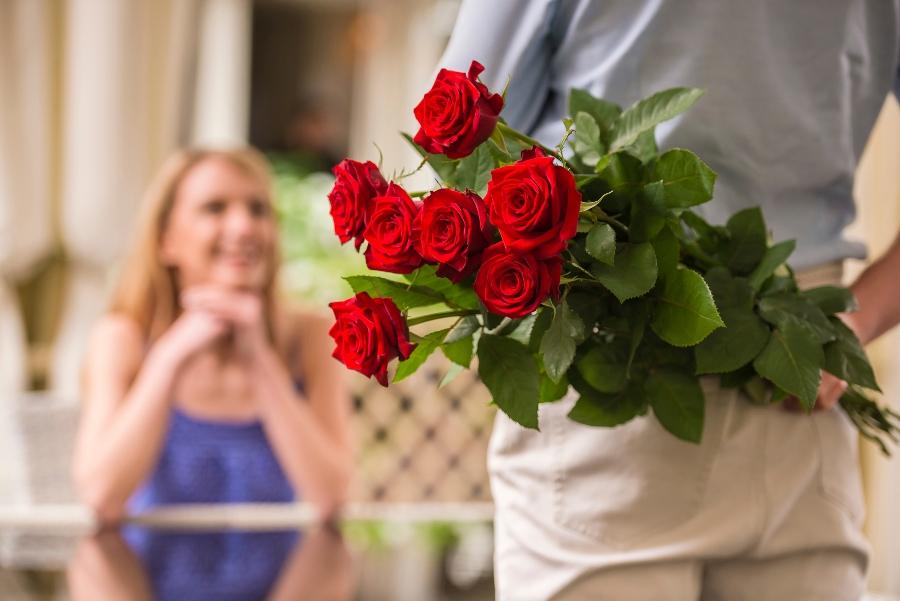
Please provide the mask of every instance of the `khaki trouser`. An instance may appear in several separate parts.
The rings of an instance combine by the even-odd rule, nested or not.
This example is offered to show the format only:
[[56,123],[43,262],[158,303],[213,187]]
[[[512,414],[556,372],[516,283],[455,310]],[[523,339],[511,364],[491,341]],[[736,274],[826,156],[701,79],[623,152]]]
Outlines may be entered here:
[[[489,468],[496,509],[496,597],[502,601],[565,600],[842,601],[859,599],[863,593],[868,547],[861,530],[864,509],[859,472],[856,429],[840,409],[808,415],[787,412],[778,406],[754,406],[735,389],[720,389],[714,376],[700,379],[707,399],[703,440],[700,445],[681,442],[662,428],[652,413],[613,429],[586,427],[566,418],[578,394],[540,407],[540,432],[525,430],[498,412],[489,449]],[[840,281],[840,263],[797,274],[803,288]]]

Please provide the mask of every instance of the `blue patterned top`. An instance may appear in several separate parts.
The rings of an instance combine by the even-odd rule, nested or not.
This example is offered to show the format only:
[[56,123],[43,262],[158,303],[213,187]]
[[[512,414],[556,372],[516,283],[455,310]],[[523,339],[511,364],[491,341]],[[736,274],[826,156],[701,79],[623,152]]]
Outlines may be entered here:
[[161,505],[195,503],[291,502],[295,500],[295,493],[272,450],[259,420],[239,421],[213,421],[194,417],[174,408],[161,454],[151,475],[129,501],[129,511],[138,512]]

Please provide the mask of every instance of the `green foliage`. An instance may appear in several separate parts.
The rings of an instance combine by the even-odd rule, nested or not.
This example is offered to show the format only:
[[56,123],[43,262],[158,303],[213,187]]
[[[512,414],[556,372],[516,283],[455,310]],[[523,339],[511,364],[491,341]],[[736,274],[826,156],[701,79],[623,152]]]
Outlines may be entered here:
[[391,297],[400,310],[405,310],[416,307],[428,306],[446,302],[446,298],[438,292],[423,286],[413,286],[378,276],[348,276],[344,278],[355,293],[365,292],[374,297]]
[[[786,262],[794,248],[792,239],[771,244],[761,209],[753,207],[734,213],[724,225],[707,222],[695,208],[713,199],[717,174],[690,150],[676,148],[660,153],[655,140],[655,126],[686,111],[703,94],[699,89],[677,88],[660,92],[625,109],[576,88],[570,91],[565,138],[547,152],[572,171],[581,197],[576,235],[562,255],[561,302],[544,301],[534,314],[518,320],[491,314],[478,300],[469,280],[456,285],[436,274],[435,266],[426,266],[405,277],[405,282],[365,274],[346,278],[354,289],[394,298],[403,311],[441,306],[434,317],[459,316],[451,328],[425,335],[410,358],[400,363],[394,380],[409,376],[438,346],[454,364],[443,379],[449,381],[477,355],[479,374],[501,410],[526,428],[538,428],[537,405],[562,398],[570,386],[580,394],[568,417],[585,425],[612,427],[651,411],[662,426],[678,438],[697,444],[703,435],[704,397],[697,374],[717,374],[723,387],[740,387],[756,403],[773,403],[794,394],[808,410],[815,402],[822,368],[852,385],[840,402],[866,438],[894,437],[900,430],[900,418],[861,395],[859,388],[879,388],[859,341],[835,315],[857,308],[850,291],[828,285],[801,292]],[[465,158],[454,160],[426,153],[406,136],[445,186],[485,193],[493,169],[517,161],[520,151],[537,142],[501,122],[487,141]],[[571,153],[560,154],[567,143]]]
[[652,165],[649,171],[649,180],[654,181],[662,181],[666,206],[672,208],[686,208],[707,202],[711,199],[716,175],[711,169],[692,152],[682,149],[672,149],[661,155]]
[[568,416],[572,420],[589,426],[606,427],[613,427],[624,423],[646,412],[647,403],[640,384],[635,382],[627,388],[615,394],[604,394],[587,385],[576,372],[570,378],[572,385],[580,395]]
[[695,443],[701,442],[703,428],[705,399],[699,383],[695,377],[673,369],[657,369],[649,374],[643,388],[654,413],[662,425],[670,432],[680,439]]
[[655,126],[676,116],[690,108],[703,93],[703,90],[687,88],[675,88],[662,91],[638,102],[621,113],[613,124],[610,147],[614,151],[635,142],[639,135]]
[[591,228],[586,237],[586,250],[589,255],[601,263],[612,266],[614,262],[616,248],[615,241],[615,233],[612,227],[606,223],[598,223]]
[[516,341],[506,337],[489,334],[483,334],[478,343],[479,375],[491,393],[494,403],[512,419],[526,428],[538,429],[537,411],[539,396],[539,376],[534,356],[527,347]]
[[575,354],[576,340],[585,337],[585,325],[581,320],[578,314],[571,309],[564,298],[555,309],[552,321],[541,340],[540,349],[542,360],[547,376],[555,383],[560,382],[571,364]]
[[602,263],[593,263],[591,270],[593,275],[601,283],[621,302],[647,293],[656,284],[657,274],[656,255],[652,245],[646,242],[637,244],[623,243],[616,253],[613,266]]
[[808,331],[791,321],[787,321],[773,332],[762,352],[756,358],[753,364],[757,372],[780,388],[796,396],[806,410],[811,410],[815,402],[820,381],[820,369],[825,361],[822,347],[809,336]]
[[399,362],[397,370],[392,382],[398,382],[412,375],[424,362],[441,344],[449,330],[443,329],[429,334],[421,338],[417,343],[416,347],[407,359]]
[[663,285],[658,297],[658,306],[650,326],[658,336],[673,346],[683,347],[696,345],[714,330],[724,325],[719,315],[712,295],[704,279],[697,273],[685,267],[675,270],[663,280]]
[[825,356],[824,369],[830,373],[849,383],[870,389],[880,391],[872,369],[860,344],[854,333],[840,320],[840,319],[831,316],[829,320],[836,339],[823,347]]
[[472,336],[468,336],[451,342],[444,342],[441,346],[442,351],[447,358],[457,364],[463,367],[469,368],[474,350],[474,344]]

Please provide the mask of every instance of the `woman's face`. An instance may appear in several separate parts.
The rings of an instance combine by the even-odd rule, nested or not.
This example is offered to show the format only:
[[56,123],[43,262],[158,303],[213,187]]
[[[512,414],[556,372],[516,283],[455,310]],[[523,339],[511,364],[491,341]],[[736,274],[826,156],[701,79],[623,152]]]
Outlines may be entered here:
[[225,158],[212,157],[203,160],[189,170],[178,186],[173,206],[161,240],[161,258],[166,265],[176,269],[179,287],[183,289],[196,285],[215,284],[242,290],[259,291],[266,285],[275,255],[276,225],[271,205],[263,185],[253,177]]

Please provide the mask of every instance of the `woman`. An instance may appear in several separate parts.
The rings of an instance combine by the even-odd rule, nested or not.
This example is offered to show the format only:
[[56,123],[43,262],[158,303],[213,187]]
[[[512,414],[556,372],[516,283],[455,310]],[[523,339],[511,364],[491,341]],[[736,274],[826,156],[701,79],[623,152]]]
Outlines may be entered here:
[[324,516],[332,514],[346,498],[351,460],[347,394],[341,382],[341,367],[327,354],[329,321],[311,314],[285,310],[277,300],[278,240],[268,168],[263,157],[253,150],[219,151],[180,151],[164,166],[148,194],[132,252],[123,269],[109,310],[95,326],[86,361],[83,414],[76,446],[74,477],[81,497],[103,521],[116,521],[126,512],[169,503],[287,502],[299,497],[318,506]]

